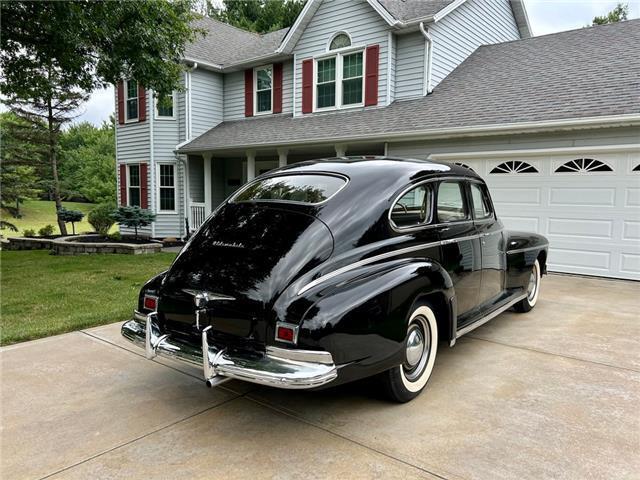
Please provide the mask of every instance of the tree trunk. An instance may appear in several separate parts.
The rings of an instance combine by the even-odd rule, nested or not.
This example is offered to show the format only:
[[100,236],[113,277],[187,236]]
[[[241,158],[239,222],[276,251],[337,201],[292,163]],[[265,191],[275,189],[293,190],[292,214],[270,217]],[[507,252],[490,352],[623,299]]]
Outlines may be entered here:
[[61,235],[67,235],[66,224],[57,216],[57,212],[62,206],[60,194],[60,189],[57,165],[56,140],[54,129],[54,122],[51,98],[47,98],[48,114],[49,149],[49,159],[51,163],[53,180],[53,193],[56,209],[56,216]]

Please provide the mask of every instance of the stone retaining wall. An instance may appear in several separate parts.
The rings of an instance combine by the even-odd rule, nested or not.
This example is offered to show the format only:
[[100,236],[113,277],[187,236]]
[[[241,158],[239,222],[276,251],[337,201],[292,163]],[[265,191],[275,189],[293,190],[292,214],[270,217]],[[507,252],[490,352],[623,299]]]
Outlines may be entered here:
[[151,242],[143,244],[112,243],[108,242],[100,243],[77,241],[89,236],[73,236],[69,237],[62,237],[55,239],[45,239],[21,237],[13,237],[8,239],[9,243],[4,247],[10,250],[23,250],[46,249],[50,249],[54,255],[104,254],[108,253],[127,254],[133,255],[155,253],[160,252],[162,248],[162,244],[157,242]]

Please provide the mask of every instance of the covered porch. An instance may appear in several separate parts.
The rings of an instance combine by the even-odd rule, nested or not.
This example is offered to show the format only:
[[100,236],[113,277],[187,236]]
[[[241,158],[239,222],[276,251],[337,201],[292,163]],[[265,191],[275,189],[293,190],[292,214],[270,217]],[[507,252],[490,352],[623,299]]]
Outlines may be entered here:
[[187,154],[186,159],[187,174],[185,184],[188,209],[187,216],[190,233],[197,229],[214,209],[236,190],[259,175],[280,167],[308,160],[321,158],[366,155],[383,155],[385,151],[385,143],[338,144],[301,146],[290,147],[286,146],[266,149],[231,150],[223,151],[213,150]]

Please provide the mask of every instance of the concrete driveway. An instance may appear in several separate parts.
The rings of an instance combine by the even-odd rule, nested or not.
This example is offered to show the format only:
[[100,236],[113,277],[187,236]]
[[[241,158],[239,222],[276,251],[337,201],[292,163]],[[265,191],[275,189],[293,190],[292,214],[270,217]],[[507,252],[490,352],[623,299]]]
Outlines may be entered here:
[[316,393],[281,391],[234,381],[212,390],[205,388],[200,371],[163,360],[147,361],[139,350],[120,339],[119,323],[8,347],[1,350],[2,378],[1,479],[36,478],[280,478],[363,478],[530,479],[640,478],[640,287],[637,283],[553,275],[544,278],[542,294],[537,308],[526,316],[507,312],[462,339],[452,350],[441,345],[433,375],[425,392],[411,403],[399,406],[380,399],[374,386],[366,382]]

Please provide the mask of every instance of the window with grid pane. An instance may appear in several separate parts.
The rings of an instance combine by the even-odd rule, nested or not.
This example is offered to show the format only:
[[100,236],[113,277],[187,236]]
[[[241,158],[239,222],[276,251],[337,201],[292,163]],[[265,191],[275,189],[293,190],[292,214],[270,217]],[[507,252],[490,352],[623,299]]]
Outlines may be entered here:
[[159,164],[159,205],[161,211],[175,211],[175,170],[174,165],[168,164]]
[[133,120],[138,118],[138,88],[136,80],[127,80],[126,83],[126,120]]
[[343,88],[342,99],[342,104],[346,105],[362,103],[363,87],[363,53],[360,52],[343,56],[342,61],[343,71],[342,90]]
[[336,57],[320,60],[317,63],[317,108],[322,108],[335,106],[335,96],[336,84],[335,80],[336,76]]
[[332,50],[344,48],[351,46],[351,41],[348,35],[343,33],[335,36],[331,42],[329,49]]
[[272,108],[272,66],[256,68],[256,113],[262,113],[271,112]]
[[128,176],[128,194],[129,206],[141,206],[140,189],[140,169],[139,165],[129,165],[128,168],[129,175]]

